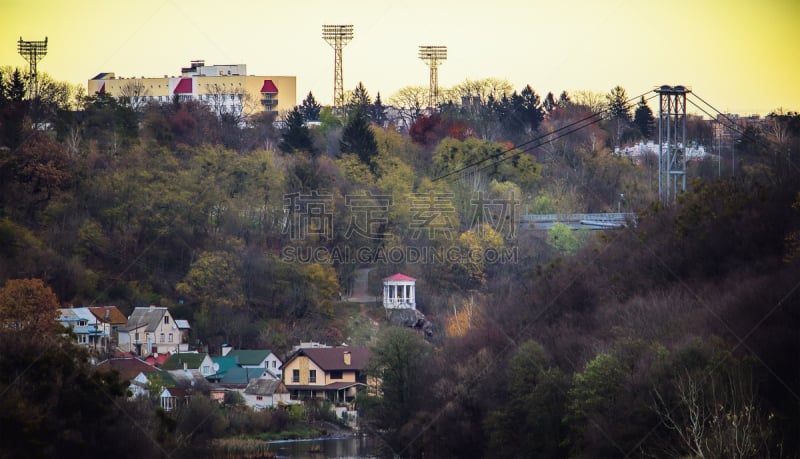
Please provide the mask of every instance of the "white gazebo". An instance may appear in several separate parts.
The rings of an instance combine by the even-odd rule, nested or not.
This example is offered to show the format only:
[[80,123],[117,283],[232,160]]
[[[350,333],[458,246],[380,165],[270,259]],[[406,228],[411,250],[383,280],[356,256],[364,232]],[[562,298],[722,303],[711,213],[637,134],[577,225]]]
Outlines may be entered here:
[[383,304],[385,308],[394,309],[416,309],[415,296],[415,285],[416,279],[400,273],[398,273],[383,279]]

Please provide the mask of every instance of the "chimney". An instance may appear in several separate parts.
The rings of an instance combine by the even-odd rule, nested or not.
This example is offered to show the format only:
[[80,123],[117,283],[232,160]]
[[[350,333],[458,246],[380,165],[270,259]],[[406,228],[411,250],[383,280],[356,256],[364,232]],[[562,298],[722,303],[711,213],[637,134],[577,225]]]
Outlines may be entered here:
[[351,364],[351,355],[350,351],[345,351],[343,354],[344,360],[344,364],[348,366],[352,365]]
[[183,362],[183,369],[184,371],[188,370],[188,366],[186,362]]
[[154,311],[156,306],[151,304],[150,306],[149,304],[149,308],[152,312],[153,309]]

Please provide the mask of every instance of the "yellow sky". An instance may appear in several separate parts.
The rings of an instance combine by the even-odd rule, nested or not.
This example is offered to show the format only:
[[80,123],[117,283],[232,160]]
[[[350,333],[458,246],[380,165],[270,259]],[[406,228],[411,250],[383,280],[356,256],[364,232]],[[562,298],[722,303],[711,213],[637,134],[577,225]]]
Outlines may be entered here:
[[204,59],[207,64],[247,64],[249,74],[297,76],[298,104],[310,90],[321,103],[330,103],[333,91],[333,51],[321,38],[321,24],[354,24],[355,38],[343,51],[344,89],[352,89],[360,80],[374,98],[379,91],[384,101],[405,85],[428,86],[428,68],[416,57],[419,44],[447,45],[449,58],[439,68],[440,87],[448,87],[468,79],[491,77],[508,79],[518,90],[528,83],[539,93],[584,90],[604,92],[619,84],[633,97],[662,84],[685,85],[719,110],[743,114],[765,114],[778,108],[800,112],[800,2],[793,0],[660,0],[498,0],[490,1],[454,0],[291,0],[287,2],[246,0],[105,0],[0,0],[0,65],[28,66],[17,52],[17,40],[48,40],[48,54],[38,68],[57,79],[85,85],[88,79],[100,72],[113,72],[123,77],[177,75],[192,59]]

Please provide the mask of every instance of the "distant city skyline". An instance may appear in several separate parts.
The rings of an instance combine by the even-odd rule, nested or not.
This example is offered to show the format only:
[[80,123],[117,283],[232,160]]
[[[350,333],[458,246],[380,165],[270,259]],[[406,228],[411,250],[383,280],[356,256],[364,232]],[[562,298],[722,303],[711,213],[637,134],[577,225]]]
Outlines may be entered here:
[[[499,0],[494,2],[409,0],[401,2],[341,0],[337,2],[306,0],[282,3],[245,0],[140,0],[133,2],[30,0],[0,0],[0,65],[27,68],[27,63],[17,52],[17,40],[48,40],[48,53],[37,68],[57,80],[83,85],[99,72],[113,72],[119,77],[152,77],[176,75],[193,60],[202,59],[208,64],[246,64],[248,74],[297,76],[297,104],[311,91],[320,103],[331,104],[333,97],[334,57],[332,48],[322,39],[322,24],[354,24],[354,38],[343,50],[343,84],[346,92],[362,82],[373,98],[379,93],[385,103],[400,89],[407,86],[428,87],[429,69],[417,56],[419,45],[447,45],[449,58],[439,68],[439,88],[449,88],[468,79],[495,78],[508,80],[517,91],[529,84],[541,96],[581,90],[606,93],[619,84],[633,97],[663,84],[687,86],[722,112],[765,115],[774,110],[800,111],[800,26],[800,2],[793,0],[670,1],[666,2],[622,0],[612,1],[569,0],[561,2]],[[700,114],[693,106],[687,111]]]

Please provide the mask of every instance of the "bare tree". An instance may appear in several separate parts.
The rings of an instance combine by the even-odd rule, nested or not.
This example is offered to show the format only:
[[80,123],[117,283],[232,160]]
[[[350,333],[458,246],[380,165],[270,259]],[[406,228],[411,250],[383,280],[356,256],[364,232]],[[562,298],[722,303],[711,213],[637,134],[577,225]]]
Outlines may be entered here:
[[398,111],[401,122],[400,124],[404,129],[408,129],[423,112],[427,105],[429,89],[419,86],[405,86],[389,98],[390,105],[394,106]]
[[136,79],[129,79],[120,88],[120,99],[128,103],[133,110],[139,112],[146,104],[146,97],[150,95],[150,92],[142,80]]

